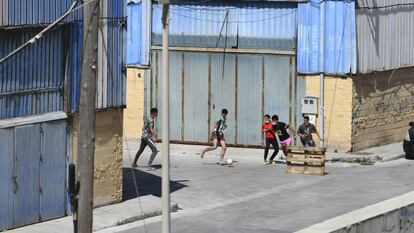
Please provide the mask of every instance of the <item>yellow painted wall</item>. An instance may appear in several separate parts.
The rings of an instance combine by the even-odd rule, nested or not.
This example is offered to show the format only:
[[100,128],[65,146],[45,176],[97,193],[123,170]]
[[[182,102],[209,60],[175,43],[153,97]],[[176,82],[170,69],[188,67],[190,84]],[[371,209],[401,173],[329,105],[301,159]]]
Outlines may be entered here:
[[140,138],[143,125],[144,113],[144,70],[135,68],[128,68],[127,77],[127,98],[126,102],[127,106],[124,112],[124,138]]
[[414,119],[414,68],[403,68],[405,69],[392,70],[363,75],[359,75],[354,78],[354,99],[353,106],[354,110],[353,123],[353,149],[358,150],[370,147],[388,144],[390,143],[401,142],[407,131],[408,127],[408,123]]
[[[325,76],[325,99],[324,103],[325,107],[325,141],[328,151],[347,152],[351,150],[352,124],[352,104],[353,94],[352,79],[343,79],[336,77]],[[320,80],[319,76],[306,76],[306,94],[309,96],[314,96],[319,97],[320,91]],[[319,122],[320,116],[318,113],[317,125],[316,125],[319,131]]]
[[[94,177],[94,206],[99,206],[122,201],[122,155],[123,151],[122,144],[122,129],[123,109],[112,109],[110,110],[96,112],[96,127],[95,131],[96,135],[95,146]],[[78,132],[78,126],[79,124],[78,113],[73,116],[72,141],[73,160],[76,165],[77,154]]]

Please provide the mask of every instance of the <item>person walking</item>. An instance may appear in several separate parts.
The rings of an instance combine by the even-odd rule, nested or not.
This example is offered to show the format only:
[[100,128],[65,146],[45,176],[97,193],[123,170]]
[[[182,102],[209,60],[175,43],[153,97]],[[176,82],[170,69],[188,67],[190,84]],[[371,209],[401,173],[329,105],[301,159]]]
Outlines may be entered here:
[[299,137],[300,135],[301,143],[306,147],[316,147],[316,144],[314,140],[313,141],[312,133],[315,133],[320,140],[321,141],[323,141],[323,139],[321,139],[319,133],[316,128],[315,125],[309,122],[309,116],[304,116],[304,123],[299,126],[298,131],[297,130]]
[[[275,163],[274,159],[277,155],[279,151],[279,148],[275,133],[272,128],[273,128],[273,125],[270,118],[270,115],[265,115],[263,119],[264,123],[262,125],[261,142],[262,146],[265,142],[264,159],[264,164],[266,165]],[[269,161],[267,159],[270,147],[272,144],[274,151]]]
[[158,137],[154,126],[154,122],[156,118],[158,115],[158,109],[153,107],[150,111],[150,116],[149,116],[145,119],[144,124],[142,131],[140,148],[136,154],[133,162],[132,167],[137,167],[137,161],[147,146],[151,147],[152,153],[146,167],[150,168],[154,159],[158,152],[155,142],[155,140],[156,142]]
[[226,146],[224,134],[224,130],[225,130],[227,126],[226,122],[227,120],[228,110],[226,109],[222,109],[221,114],[217,121],[215,121],[214,125],[214,129],[211,135],[211,139],[213,142],[213,146],[208,147],[202,151],[201,156],[201,158],[204,158],[206,152],[211,151],[216,149],[218,145],[219,142],[222,148],[220,155],[220,159],[219,164],[222,165],[226,165],[224,158],[227,147]]

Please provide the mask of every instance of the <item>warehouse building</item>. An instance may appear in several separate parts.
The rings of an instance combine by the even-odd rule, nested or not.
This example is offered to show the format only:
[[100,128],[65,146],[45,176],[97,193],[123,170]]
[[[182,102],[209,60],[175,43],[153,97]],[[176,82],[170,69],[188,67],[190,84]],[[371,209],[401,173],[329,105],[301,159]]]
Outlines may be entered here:
[[[226,135],[230,144],[242,146],[258,146],[260,142],[260,127],[261,117],[264,113],[277,114],[285,121],[296,127],[301,121],[302,112],[301,101],[304,97],[320,98],[320,74],[324,74],[324,115],[321,116],[320,105],[316,107],[315,122],[319,130],[320,118],[324,119],[325,145],[329,151],[346,152],[401,141],[408,122],[413,117],[412,70],[414,53],[412,44],[413,0],[394,0],[390,1],[370,0],[333,0],[329,1],[241,1],[233,2],[211,1],[199,3],[184,1],[171,6],[170,41],[171,50],[170,59],[170,101],[172,121],[171,136],[175,142],[194,143],[207,143],[209,131],[221,108],[225,107],[230,109],[229,127]],[[128,82],[128,103],[135,104],[125,111],[125,124],[132,126],[126,136],[132,138],[139,138],[142,117],[150,107],[160,106],[161,48],[161,7],[155,2],[147,0],[129,2],[128,9],[128,52],[127,61],[130,66]]]

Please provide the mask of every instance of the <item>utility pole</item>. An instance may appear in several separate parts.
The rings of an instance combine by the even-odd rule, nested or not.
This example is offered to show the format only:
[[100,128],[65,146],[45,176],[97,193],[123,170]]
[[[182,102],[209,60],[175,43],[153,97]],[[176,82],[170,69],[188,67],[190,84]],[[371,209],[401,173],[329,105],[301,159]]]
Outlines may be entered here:
[[170,168],[169,133],[169,8],[170,0],[162,0],[162,22],[163,26],[162,37],[162,104],[162,233],[170,233],[171,229],[170,216]]
[[81,233],[91,233],[93,220],[93,188],[94,166],[95,140],[95,110],[96,88],[96,82],[98,67],[97,68],[98,52],[98,29],[99,5],[100,1],[84,0],[83,19],[83,43],[82,72],[80,94],[79,122],[78,137],[77,172],[77,179],[80,183],[79,196],[78,223],[78,231]]

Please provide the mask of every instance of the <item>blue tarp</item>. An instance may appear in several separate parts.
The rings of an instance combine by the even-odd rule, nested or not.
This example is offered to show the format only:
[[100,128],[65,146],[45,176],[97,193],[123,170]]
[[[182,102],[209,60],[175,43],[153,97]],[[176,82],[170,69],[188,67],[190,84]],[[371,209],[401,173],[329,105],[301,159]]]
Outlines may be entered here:
[[[355,6],[355,1],[353,0],[314,2],[317,0],[313,0],[306,3],[302,3],[298,4],[298,44],[297,53],[298,73],[307,74],[323,73],[337,75],[355,74],[357,70],[356,39]],[[321,18],[325,18],[324,24],[320,24]],[[322,41],[324,47],[320,46]]]

